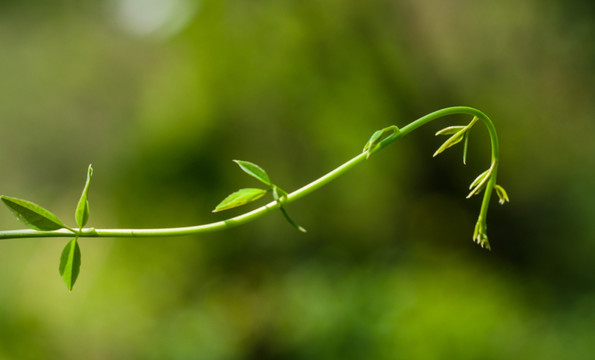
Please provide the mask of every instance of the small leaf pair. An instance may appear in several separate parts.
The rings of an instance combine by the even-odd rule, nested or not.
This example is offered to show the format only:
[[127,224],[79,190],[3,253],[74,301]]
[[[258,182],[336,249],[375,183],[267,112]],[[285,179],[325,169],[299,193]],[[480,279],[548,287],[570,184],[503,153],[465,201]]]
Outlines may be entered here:
[[[478,176],[470,185],[469,189],[472,189],[467,198],[480,193],[485,187],[489,180],[492,175],[495,164],[494,162],[491,167],[487,170]],[[494,184],[494,189],[499,199],[499,203],[503,205],[506,202],[510,201],[509,197],[505,189],[501,186],[497,184]]]
[[478,176],[476,178],[470,185],[469,188],[471,191],[467,196],[467,198],[469,198],[480,193],[485,187],[491,176],[493,171],[494,165],[492,165],[489,169],[485,171]]
[[[16,215],[18,219],[26,225],[35,230],[42,231],[52,231],[64,228],[76,233],[76,231],[66,225],[54,214],[42,207],[30,201],[2,195],[0,198],[7,207]],[[89,205],[87,200],[90,181],[93,171],[91,164],[88,169],[87,181],[75,212],[75,218],[80,231],[87,221],[89,216]]]
[[229,195],[217,205],[213,212],[217,212],[230,209],[244,205],[257,200],[264,196],[270,189],[273,185],[266,171],[259,166],[250,162],[239,160],[234,160],[243,171],[249,175],[255,178],[269,187],[269,189],[249,188],[241,189]]
[[[479,194],[485,187],[493,173],[495,164],[493,162],[491,167],[480,174],[473,181],[469,187],[471,191],[467,197],[467,199],[474,195]],[[505,203],[511,201],[503,187],[497,184],[494,184],[494,189],[499,200],[498,202],[502,205]]]
[[436,151],[433,155],[433,157],[438,155],[447,149],[457,144],[462,141],[464,141],[463,158],[463,163],[466,164],[469,138],[470,130],[473,125],[478,121],[478,117],[474,117],[468,125],[464,126],[453,126],[447,127],[437,132],[434,136],[445,135],[451,135]]
[[507,193],[503,187],[497,184],[494,187],[494,188],[499,199],[499,202],[502,206],[505,202],[509,202],[510,200]]
[[380,130],[375,131],[365,145],[362,152],[367,154],[365,155],[367,160],[373,152],[377,150],[380,143],[389,136],[392,136],[399,133],[400,131],[398,127],[394,125]]
[[238,207],[255,201],[261,198],[269,192],[272,192],[274,199],[277,203],[286,220],[300,231],[305,232],[307,231],[292,219],[291,219],[284,207],[288,194],[283,190],[271,182],[271,181],[266,171],[256,164],[246,161],[238,160],[234,160],[244,172],[260,181],[268,187],[267,189],[253,188],[249,188],[241,189],[229,195],[217,205],[213,212],[218,212]]

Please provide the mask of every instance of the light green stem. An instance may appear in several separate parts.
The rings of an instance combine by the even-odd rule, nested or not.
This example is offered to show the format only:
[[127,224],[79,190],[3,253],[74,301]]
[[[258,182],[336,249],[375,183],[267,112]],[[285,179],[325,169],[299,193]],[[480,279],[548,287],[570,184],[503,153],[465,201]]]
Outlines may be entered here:
[[[274,201],[241,215],[217,222],[201,225],[185,227],[153,229],[104,229],[84,228],[76,232],[79,237],[125,237],[129,238],[140,237],[164,237],[192,235],[211,232],[227,229],[250,222],[278,208],[278,202]],[[496,130],[492,122],[484,113],[471,107],[457,106],[442,109],[424,116],[416,120],[382,140],[374,150],[374,153],[382,149],[402,137],[412,132],[418,128],[432,121],[449,115],[462,114],[472,115],[482,120],[487,127],[491,141],[493,173],[486,187],[478,221],[485,227],[485,220],[487,215],[489,200],[496,181],[499,153],[498,140]],[[368,154],[364,152],[351,159],[330,172],[297,190],[289,194],[286,199],[285,204],[295,201],[313,192],[332,181],[367,159]],[[72,231],[65,229],[53,231],[41,231],[26,229],[18,230],[0,231],[0,239],[54,237],[73,237]]]

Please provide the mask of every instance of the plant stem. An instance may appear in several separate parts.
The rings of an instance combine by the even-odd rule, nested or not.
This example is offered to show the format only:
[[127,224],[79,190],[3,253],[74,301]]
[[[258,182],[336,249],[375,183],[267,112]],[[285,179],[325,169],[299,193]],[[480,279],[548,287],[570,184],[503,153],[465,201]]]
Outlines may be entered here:
[[[153,229],[104,229],[84,228],[79,231],[75,231],[78,237],[125,237],[129,238],[142,237],[164,237],[192,235],[211,232],[227,229],[250,222],[278,208],[278,202],[273,201],[265,205],[241,215],[217,222],[201,225],[184,227]],[[498,140],[496,130],[491,120],[482,112],[474,108],[463,106],[457,106],[442,109],[424,116],[414,121],[382,140],[375,149],[374,153],[429,122],[449,115],[462,114],[472,115],[482,120],[486,126],[490,136],[492,152],[493,173],[486,187],[478,221],[485,223],[489,200],[496,181],[499,153]],[[291,203],[313,192],[334,180],[368,158],[368,154],[363,152],[328,173],[288,195],[284,203]],[[0,231],[0,239],[54,237],[73,237],[73,232],[67,229],[62,229],[54,231],[41,231],[26,229],[18,230]]]

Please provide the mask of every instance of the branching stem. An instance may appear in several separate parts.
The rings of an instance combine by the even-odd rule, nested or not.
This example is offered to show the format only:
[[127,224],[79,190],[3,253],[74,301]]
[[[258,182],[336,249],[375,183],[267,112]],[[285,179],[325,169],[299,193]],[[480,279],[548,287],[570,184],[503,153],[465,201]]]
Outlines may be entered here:
[[[125,237],[129,238],[148,237],[163,237],[192,235],[217,231],[235,227],[252,221],[276,209],[280,206],[279,202],[273,201],[265,205],[243,214],[222,221],[201,225],[185,227],[153,229],[104,229],[84,228],[74,231],[78,238],[99,237]],[[424,116],[416,120],[378,142],[374,149],[374,153],[412,132],[418,128],[432,121],[449,115],[462,114],[472,115],[483,121],[488,130],[491,142],[493,170],[491,176],[485,188],[484,196],[477,225],[482,225],[485,231],[485,220],[487,215],[489,200],[496,182],[496,177],[499,155],[498,137],[492,121],[482,112],[471,107],[457,106],[442,109]],[[334,180],[368,158],[370,153],[363,152],[321,177],[293,192],[288,194],[284,202],[286,204],[297,200],[313,192]],[[18,230],[0,231],[0,239],[59,237],[73,237],[73,231],[66,229],[51,231],[42,231],[26,229]]]

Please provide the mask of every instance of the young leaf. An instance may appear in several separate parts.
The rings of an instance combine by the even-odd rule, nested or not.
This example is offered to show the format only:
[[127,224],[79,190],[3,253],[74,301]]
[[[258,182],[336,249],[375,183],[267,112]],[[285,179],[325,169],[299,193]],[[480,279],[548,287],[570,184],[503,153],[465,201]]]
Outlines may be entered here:
[[240,167],[243,171],[267,185],[270,186],[272,185],[271,181],[268,176],[264,169],[253,163],[246,161],[234,160]]
[[293,226],[299,231],[305,233],[308,231],[303,227],[296,223],[289,215],[283,206],[280,206],[280,209],[282,213],[288,222]]
[[67,228],[60,219],[59,219],[52,213],[38,205],[28,201],[6,196],[1,196],[0,198],[9,209],[16,215],[18,219],[31,228],[36,230],[47,231],[57,230],[63,228]]
[[273,186],[273,196],[274,200],[280,204],[280,205],[284,203],[288,195],[284,190],[276,186]]
[[469,189],[471,189],[479,184],[484,181],[490,172],[491,169],[488,169],[475,178],[474,181],[470,184]]
[[377,143],[378,139],[382,136],[383,130],[378,130],[374,132],[364,147],[363,152],[365,152],[373,148]]
[[507,193],[503,187],[499,185],[496,184],[494,188],[498,197],[499,197],[499,203],[503,205],[505,202],[509,202],[510,201]]
[[73,238],[65,247],[62,252],[60,260],[59,271],[61,276],[65,282],[67,287],[69,291],[71,291],[75,283],[80,271],[81,259],[81,254],[79,246],[77,240],[79,238]]
[[445,150],[460,142],[463,138],[466,131],[465,127],[464,129],[460,130],[453,135],[442,144],[433,155],[433,157],[434,157],[441,153]]
[[244,189],[241,189],[229,195],[222,201],[221,201],[213,211],[213,212],[217,212],[241,206],[258,199],[265,195],[267,192],[267,190],[254,188],[248,188]]
[[487,233],[486,234],[487,229],[486,225],[484,221],[479,220],[476,224],[473,236],[473,240],[483,248],[485,248],[489,250],[491,250],[490,243],[489,244]]
[[307,230],[295,222],[289,215],[285,209],[283,204],[285,200],[287,197],[287,193],[283,190],[277,187],[277,186],[273,186],[273,195],[274,199],[279,205],[279,207],[282,213],[288,222],[298,230],[303,233],[307,232]]
[[469,138],[469,131],[466,131],[464,137],[464,141],[463,158],[463,163],[466,165],[467,154]]
[[386,134],[392,132],[392,134],[396,134],[400,131],[398,127],[393,125],[379,130],[375,131],[371,137],[365,145],[363,151],[365,153],[367,152],[366,158],[368,159],[372,153],[378,146],[380,142],[384,139]]
[[463,129],[465,129],[466,126],[450,126],[436,132],[435,136],[442,135],[451,135],[456,133]]
[[87,223],[89,216],[89,209],[88,194],[91,178],[93,174],[93,170],[90,164],[88,168],[87,178],[81,197],[79,201],[76,209],[75,216],[76,222],[80,230]]
[[467,198],[470,198],[472,196],[477,194],[484,188],[488,181],[491,175],[492,169],[492,167],[479,175],[471,184],[469,188],[473,190],[467,195]]

